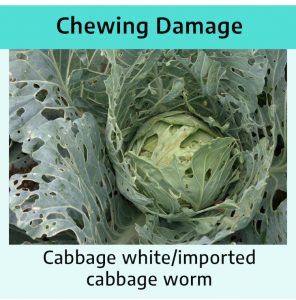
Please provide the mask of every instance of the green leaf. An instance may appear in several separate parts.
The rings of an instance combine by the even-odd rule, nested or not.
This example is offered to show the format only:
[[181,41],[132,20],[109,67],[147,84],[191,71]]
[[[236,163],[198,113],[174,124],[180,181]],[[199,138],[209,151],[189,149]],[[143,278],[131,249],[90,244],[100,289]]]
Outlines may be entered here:
[[[112,169],[105,154],[104,142],[94,118],[89,114],[84,114],[81,119],[77,119],[73,122],[59,119],[45,123],[33,132],[33,141],[39,139],[39,148],[32,151],[30,142],[24,144],[23,151],[32,153],[32,158],[40,163],[30,173],[13,175],[10,180],[10,209],[16,214],[18,227],[25,230],[28,235],[34,239],[45,236],[50,237],[54,236],[61,232],[69,230],[74,232],[80,244],[90,244],[115,243],[119,239],[123,242],[128,242],[131,236],[126,236],[127,240],[122,239],[122,234],[126,230],[133,217],[133,209],[124,203],[115,186],[115,180]],[[24,182],[35,183],[29,188],[24,188]]]

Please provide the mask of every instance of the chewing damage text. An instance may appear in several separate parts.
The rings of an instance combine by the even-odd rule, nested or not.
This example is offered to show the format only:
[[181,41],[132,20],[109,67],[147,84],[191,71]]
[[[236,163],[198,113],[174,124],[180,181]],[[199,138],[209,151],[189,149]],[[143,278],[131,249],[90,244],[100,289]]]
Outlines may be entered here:
[[242,33],[242,23],[238,21],[231,22],[227,21],[213,22],[215,21],[202,21],[198,20],[181,22],[183,21],[173,21],[166,17],[157,17],[155,24],[152,24],[147,21],[130,21],[124,20],[119,16],[113,21],[82,21],[73,16],[69,17],[62,17],[57,20],[57,29],[60,34],[73,34],[118,35],[132,35],[136,34],[137,39],[144,39],[148,37],[150,27],[153,27],[153,34],[157,34],[162,35],[166,34],[183,35],[211,35],[216,36],[220,39],[228,38],[230,34],[239,35]]

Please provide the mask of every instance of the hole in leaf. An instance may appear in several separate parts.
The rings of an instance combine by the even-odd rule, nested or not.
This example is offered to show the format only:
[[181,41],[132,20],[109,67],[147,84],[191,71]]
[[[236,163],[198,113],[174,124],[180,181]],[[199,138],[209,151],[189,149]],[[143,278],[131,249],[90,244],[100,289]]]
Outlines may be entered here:
[[41,114],[48,120],[54,120],[58,118],[63,118],[64,116],[64,110],[62,109],[54,109],[46,108],[42,110]]
[[44,89],[43,89],[39,91],[38,91],[35,96],[35,97],[38,101],[43,102],[46,98],[48,94],[48,91]]
[[22,205],[21,206],[21,210],[22,208],[23,212],[27,212],[31,210],[39,196],[35,194],[31,195],[30,195],[28,199],[24,201]]
[[275,193],[272,200],[272,206],[273,210],[276,210],[281,203],[287,198],[287,192],[283,191],[279,189],[275,191]]
[[113,130],[111,133],[111,140],[114,141],[116,140],[116,134]]
[[[65,216],[59,213],[53,213],[49,214],[46,218],[48,220],[61,219],[65,219]],[[56,222],[54,222],[53,225],[55,225],[54,223]]]
[[48,175],[42,175],[42,177],[41,177],[44,182],[48,183],[52,182],[55,178],[54,176]]
[[16,111],[16,115],[20,117],[25,111],[25,109],[24,108],[20,108]]
[[39,138],[34,138],[31,142],[31,147],[34,152],[41,148],[45,143],[44,142],[44,141]]
[[66,100],[62,95],[60,98],[65,106],[68,106],[68,104]]
[[267,103],[267,96],[265,92],[263,91],[258,97],[258,105],[261,107],[265,106]]
[[262,128],[258,128],[258,133],[259,139],[261,139],[265,137],[265,136],[264,132]]
[[84,158],[85,162],[86,162],[88,158],[88,154],[86,146],[83,144],[83,150]]
[[75,137],[76,137],[76,136],[79,131],[76,123],[74,123],[71,128],[72,132],[73,132]]
[[259,234],[261,230],[262,220],[258,220],[256,223],[256,230]]
[[58,151],[63,158],[68,158],[69,160],[70,156],[70,155],[67,149],[62,147],[58,142],[57,147]]
[[232,102],[230,102],[231,107],[236,110],[240,107],[236,104],[237,103]]
[[243,86],[239,85],[238,88],[240,91],[244,92],[245,90]]
[[254,58],[253,58],[249,58],[248,60],[248,64],[252,66],[253,64],[254,66],[255,60]]
[[19,189],[25,190],[34,191],[39,189],[39,183],[31,180],[23,180],[21,184],[22,185],[20,185],[16,188]]
[[67,212],[68,214],[79,228],[82,229],[84,228],[84,224],[82,214],[74,209],[72,208],[67,208]]
[[240,76],[240,77],[244,77],[244,73],[240,70],[235,68],[231,68],[232,72]]
[[205,174],[205,181],[208,181],[209,180],[211,176],[211,171],[213,170],[210,169],[209,168]]
[[27,82],[16,82],[15,85],[18,89],[22,89],[23,87],[27,86]]
[[283,138],[279,133],[277,136],[277,142],[276,147],[274,153],[275,156],[279,156],[280,155],[282,151],[285,146]]
[[263,206],[260,208],[260,211],[263,215],[266,211],[265,208]]
[[273,127],[270,125],[269,124],[266,128],[266,129],[268,136],[272,137],[270,136],[272,136],[272,132],[271,131]]
[[17,53],[16,54],[16,58],[18,59],[25,60],[29,59],[27,57],[27,55],[23,54],[25,53],[19,52]]
[[32,227],[36,227],[42,223],[44,221],[41,219],[35,219],[37,220],[32,220],[30,223],[30,224]]
[[185,176],[189,177],[190,178],[194,177],[193,176],[193,172],[192,168],[189,168],[185,170]]
[[87,217],[89,219],[90,219],[87,209],[84,204],[82,207],[82,210]]

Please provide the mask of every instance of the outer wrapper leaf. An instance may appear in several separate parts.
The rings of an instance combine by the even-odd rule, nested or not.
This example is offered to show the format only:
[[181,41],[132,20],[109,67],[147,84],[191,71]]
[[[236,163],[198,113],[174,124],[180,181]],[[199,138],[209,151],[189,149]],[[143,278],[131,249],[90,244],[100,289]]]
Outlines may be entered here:
[[[100,244],[104,243],[129,242],[131,237],[129,234],[123,234],[133,216],[133,209],[124,203],[115,186],[115,179],[110,165],[105,155],[105,149],[104,142],[94,118],[89,114],[84,114],[81,119],[73,121],[66,121],[62,119],[57,119],[46,123],[32,133],[32,142],[24,144],[23,151],[31,154],[34,160],[40,162],[30,173],[13,175],[10,180],[10,186],[11,192],[10,207],[16,215],[17,220],[16,225],[26,231],[28,235],[35,239],[45,236],[51,237],[68,230],[74,232],[80,244]],[[25,182],[35,182],[34,187],[27,190],[23,188]],[[36,140],[38,140],[38,147],[36,150]]]

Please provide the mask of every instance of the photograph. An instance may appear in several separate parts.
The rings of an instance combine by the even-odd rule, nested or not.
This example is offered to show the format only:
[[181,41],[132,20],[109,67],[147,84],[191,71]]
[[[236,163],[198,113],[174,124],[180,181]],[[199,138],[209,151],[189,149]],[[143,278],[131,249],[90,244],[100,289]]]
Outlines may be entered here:
[[100,49],[44,50],[9,50],[9,213],[9,245],[202,245],[287,245],[287,51],[255,49],[237,50],[185,49],[134,50]]

